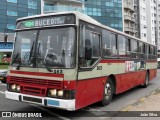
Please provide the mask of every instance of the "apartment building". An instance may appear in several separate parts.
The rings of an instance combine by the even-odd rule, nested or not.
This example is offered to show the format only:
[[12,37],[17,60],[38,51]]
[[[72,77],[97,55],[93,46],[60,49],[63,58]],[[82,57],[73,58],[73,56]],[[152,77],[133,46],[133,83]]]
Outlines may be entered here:
[[147,41],[147,18],[146,14],[147,16],[146,10],[147,6],[146,5],[147,0],[139,0],[139,12],[140,22],[139,20],[140,24],[139,22],[140,28],[139,26],[140,30],[140,38],[145,41]]
[[147,27],[146,25],[147,29],[147,41],[153,44],[156,44],[157,40],[156,35],[157,37],[157,26],[156,28],[157,22],[157,0],[147,0],[146,3],[147,9],[146,10],[147,16],[146,14],[147,18]]
[[138,11],[139,13],[138,6],[139,5],[138,2],[135,0],[123,0],[123,6],[124,12],[123,10],[124,18],[124,32],[132,36],[139,37],[139,31],[138,22],[139,24],[138,19],[138,14],[139,16]]
[[157,48],[159,52],[160,55],[160,0],[157,0],[157,30],[156,28],[157,32],[156,36],[157,34]]

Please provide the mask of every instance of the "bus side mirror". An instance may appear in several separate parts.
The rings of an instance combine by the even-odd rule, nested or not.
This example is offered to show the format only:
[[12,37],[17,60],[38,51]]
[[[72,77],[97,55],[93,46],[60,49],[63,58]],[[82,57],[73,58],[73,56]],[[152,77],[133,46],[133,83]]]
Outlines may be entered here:
[[4,42],[7,43],[8,35],[9,34],[5,34],[4,37]]

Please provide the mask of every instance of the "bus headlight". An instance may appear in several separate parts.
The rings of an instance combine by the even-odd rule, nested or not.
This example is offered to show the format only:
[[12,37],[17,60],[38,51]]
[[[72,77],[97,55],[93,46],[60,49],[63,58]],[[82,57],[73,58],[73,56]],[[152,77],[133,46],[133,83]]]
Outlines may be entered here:
[[58,90],[58,97],[63,97],[63,90]]
[[14,92],[20,92],[20,85],[16,84],[11,84],[9,88],[9,90],[13,91]]
[[56,97],[57,95],[57,90],[55,89],[49,89],[48,96],[52,97]]
[[10,88],[11,88],[11,90],[15,91],[16,89],[16,84],[12,84]]
[[20,92],[20,85],[18,85],[16,86],[17,92]]
[[48,91],[47,96],[50,97],[56,98],[67,99],[74,99],[75,97],[75,91],[73,90],[64,90],[52,89],[48,89]]

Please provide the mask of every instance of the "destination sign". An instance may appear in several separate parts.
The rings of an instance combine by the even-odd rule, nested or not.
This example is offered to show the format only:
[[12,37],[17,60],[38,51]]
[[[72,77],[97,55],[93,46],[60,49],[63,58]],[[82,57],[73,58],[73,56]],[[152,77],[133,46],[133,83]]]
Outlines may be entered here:
[[74,24],[75,22],[75,16],[73,15],[64,15],[62,16],[50,16],[38,18],[34,18],[18,22],[17,25],[17,29],[29,28],[42,27],[51,26],[65,24]]

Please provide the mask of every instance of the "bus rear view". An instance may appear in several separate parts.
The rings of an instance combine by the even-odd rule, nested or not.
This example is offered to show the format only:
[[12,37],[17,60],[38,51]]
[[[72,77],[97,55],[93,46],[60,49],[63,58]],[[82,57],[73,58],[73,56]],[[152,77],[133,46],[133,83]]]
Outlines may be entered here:
[[75,54],[76,56],[76,43],[75,39],[76,31],[75,23],[76,19],[74,14],[67,14],[63,15],[59,15],[45,16],[38,16],[34,18],[28,18],[18,19],[17,24],[15,42],[11,65],[10,66],[8,75],[7,79],[8,87],[7,85],[8,91],[4,94],[6,94],[6,98],[20,101],[39,104],[39,105],[52,106],[64,109],[71,110],[75,110],[75,99],[74,97],[75,93],[74,88],[76,77],[76,65],[75,63],[76,59]]

